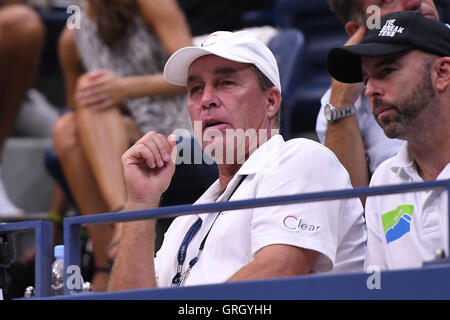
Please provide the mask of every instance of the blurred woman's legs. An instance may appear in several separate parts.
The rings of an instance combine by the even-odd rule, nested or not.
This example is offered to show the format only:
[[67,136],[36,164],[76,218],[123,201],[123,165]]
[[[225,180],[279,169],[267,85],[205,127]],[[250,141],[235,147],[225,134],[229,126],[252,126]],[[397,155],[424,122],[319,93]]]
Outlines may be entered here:
[[[54,128],[53,137],[55,148],[62,165],[64,173],[80,212],[83,215],[108,212],[108,206],[105,202],[98,186],[96,180],[78,140],[75,117],[75,113],[67,113],[62,116],[58,120]],[[106,249],[112,239],[113,229],[110,225],[102,225],[100,226],[92,226],[87,228],[89,236],[92,241],[95,266],[98,268],[106,269],[110,266],[106,254]],[[94,277],[92,283],[94,291],[105,291],[110,274],[104,272],[97,272]]]
[[[0,6],[0,123],[0,151],[14,124],[27,90],[30,86],[37,72],[45,32],[43,24],[37,14],[31,9],[24,5],[14,5]],[[20,216],[24,213],[12,203],[8,197],[0,180],[0,218],[5,217]]]
[[8,137],[26,92],[30,86],[37,72],[45,32],[43,24],[39,17],[32,8],[22,5],[9,5],[0,8],[0,115],[0,148],[3,144],[4,140]]

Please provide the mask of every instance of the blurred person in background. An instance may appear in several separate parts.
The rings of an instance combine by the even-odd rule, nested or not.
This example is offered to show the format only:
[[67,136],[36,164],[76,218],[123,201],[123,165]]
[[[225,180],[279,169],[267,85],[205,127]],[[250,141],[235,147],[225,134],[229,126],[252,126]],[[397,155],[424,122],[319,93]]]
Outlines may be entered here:
[[[37,13],[32,9],[18,1],[14,1],[0,0],[0,113],[0,151],[10,134],[28,90],[32,83],[36,75],[38,69],[43,41],[45,33],[44,27]],[[12,203],[1,180],[1,166],[0,169],[0,221],[3,219],[17,219],[25,216],[25,212]]]
[[[40,63],[46,30],[39,14],[28,5],[32,1],[13,1],[1,0],[0,5],[0,133],[0,151],[9,136],[42,137],[51,137],[52,128],[58,116],[58,110],[46,98],[42,93],[31,87],[36,79]],[[0,179],[0,220],[16,220],[25,217],[24,210],[15,206],[9,198],[5,187]],[[64,195],[56,184],[49,211],[62,214],[67,203]],[[0,176],[2,169],[0,165]]]
[[[56,123],[53,134],[55,146],[71,190],[81,214],[93,214],[119,210],[125,204],[125,191],[120,158],[132,142],[149,130],[155,130],[170,134],[174,129],[182,128],[191,129],[186,106],[185,88],[168,83],[161,74],[168,56],[181,47],[191,44],[191,35],[183,14],[174,0],[89,0],[83,10],[80,29],[64,29],[59,40],[59,57],[65,80],[67,106],[74,112],[66,112]],[[109,275],[110,260],[115,257],[115,249],[120,233],[120,223],[114,230],[109,226],[88,227],[88,232],[92,240],[96,272],[92,281],[94,291],[105,290]]]
[[[51,137],[52,128],[58,116],[58,111],[46,98],[42,93],[32,87],[36,81],[41,61],[46,31],[45,25],[37,12],[30,5],[30,1],[12,0],[0,0],[0,153],[5,151],[5,141],[11,137]],[[14,292],[18,290],[18,295],[13,295],[19,297],[24,293],[21,285],[29,285],[28,273],[34,276],[34,259],[35,253],[34,244],[19,257],[11,267],[10,274]],[[6,187],[2,180],[2,171],[8,170],[7,165],[0,166],[0,222],[16,221],[26,218],[28,213],[13,202],[10,198]],[[61,189],[55,184],[49,209],[49,219],[53,224],[53,241],[55,242],[61,229],[62,216],[67,208],[67,201]],[[42,163],[42,159],[35,159],[38,164]],[[12,182],[21,185],[21,180]]]

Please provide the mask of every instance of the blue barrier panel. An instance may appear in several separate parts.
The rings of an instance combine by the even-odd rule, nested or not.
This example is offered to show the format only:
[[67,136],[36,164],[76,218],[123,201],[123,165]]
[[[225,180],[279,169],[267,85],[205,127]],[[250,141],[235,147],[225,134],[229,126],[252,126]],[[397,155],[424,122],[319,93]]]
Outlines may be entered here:
[[20,222],[14,223],[0,224],[0,232],[26,231],[34,229],[35,235],[35,286],[35,296],[40,297],[51,296],[51,266],[53,258],[52,243],[52,225],[50,222],[41,220],[34,220],[30,221]]
[[[277,205],[341,199],[364,196],[387,195],[399,193],[418,191],[436,188],[446,189],[449,199],[450,205],[450,180],[441,180],[437,181],[430,181],[419,183],[373,187],[363,187],[343,190],[339,190],[274,197],[196,205],[183,205],[145,210],[100,214],[78,217],[64,218],[65,266],[75,265],[80,266],[80,235],[81,225],[92,225],[110,223],[133,221],[145,219],[165,218],[170,217],[191,214],[197,214],[211,212],[240,210],[238,209],[272,206]],[[450,264],[448,257],[445,260],[440,262],[444,268],[443,271],[448,276],[443,279],[449,279],[448,275]],[[442,290],[437,293],[428,293],[434,296],[439,295],[447,298],[449,294],[446,290]],[[334,277],[335,281],[340,282],[339,278],[344,275],[323,275],[326,277]],[[392,293],[399,292],[407,293],[407,291],[401,291],[401,289],[393,289]],[[436,280],[434,273],[427,273],[431,278]],[[70,293],[66,285],[65,290],[66,295]],[[431,264],[427,264],[426,269],[434,266]],[[367,274],[363,274],[358,276],[367,278]],[[68,273],[66,274],[65,284],[67,284]],[[247,299],[255,297],[248,295]],[[404,283],[410,281],[405,278]],[[349,287],[348,290],[352,291],[354,289]],[[158,291],[163,289],[153,289]],[[146,291],[146,293],[155,291]],[[400,277],[397,279],[404,279]],[[279,279],[277,281],[283,281]]]
[[50,298],[58,300],[68,299],[73,300],[179,300],[183,302],[193,300],[360,300],[364,299],[379,300],[437,300],[450,299],[450,267],[436,265],[425,268],[380,272],[380,289],[370,289],[367,284],[370,280],[370,273],[324,274],[309,275],[272,279],[245,281],[210,285],[169,288],[161,288],[134,290],[100,293],[86,293]]

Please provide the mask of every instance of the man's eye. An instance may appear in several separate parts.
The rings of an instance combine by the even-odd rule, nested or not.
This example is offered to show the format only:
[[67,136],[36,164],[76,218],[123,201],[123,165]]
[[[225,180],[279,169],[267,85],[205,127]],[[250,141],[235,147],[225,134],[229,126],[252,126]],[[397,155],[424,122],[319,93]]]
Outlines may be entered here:
[[189,91],[190,91],[190,94],[193,94],[197,92],[201,89],[201,86],[194,86],[192,87],[191,87]]
[[222,85],[228,86],[229,85],[233,85],[236,83],[230,80],[224,80],[223,82],[222,80]]
[[383,77],[387,76],[391,74],[396,70],[392,68],[383,68],[381,72],[381,74]]

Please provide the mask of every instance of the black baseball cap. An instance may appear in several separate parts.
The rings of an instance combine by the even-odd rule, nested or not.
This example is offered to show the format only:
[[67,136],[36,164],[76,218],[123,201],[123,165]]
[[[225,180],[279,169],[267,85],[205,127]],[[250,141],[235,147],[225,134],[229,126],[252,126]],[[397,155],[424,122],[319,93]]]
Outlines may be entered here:
[[441,56],[450,56],[450,28],[440,21],[430,18],[425,18],[422,13],[415,11],[402,11],[388,14],[382,17],[381,22],[381,29],[369,29],[361,44],[334,48],[329,52],[327,61],[329,74],[338,81],[346,83],[355,83],[363,81],[361,70],[361,56],[374,57],[390,55],[405,52],[410,50],[417,49]]

